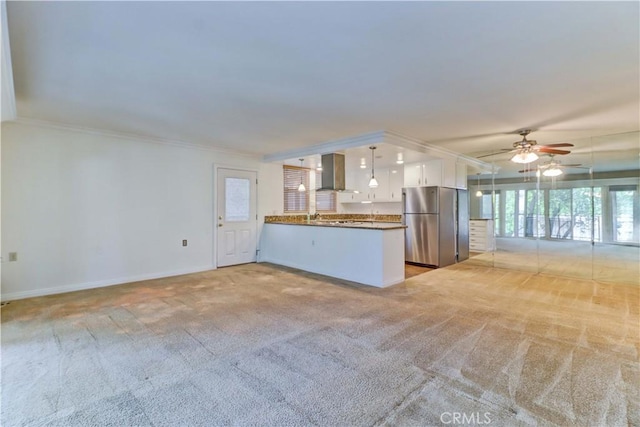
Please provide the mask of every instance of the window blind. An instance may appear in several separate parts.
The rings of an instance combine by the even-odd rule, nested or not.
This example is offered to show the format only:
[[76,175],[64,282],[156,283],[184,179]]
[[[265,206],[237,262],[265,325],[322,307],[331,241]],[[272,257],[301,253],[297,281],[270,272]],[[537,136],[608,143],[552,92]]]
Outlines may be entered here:
[[[284,165],[283,167],[284,179],[284,212],[308,212],[309,208],[309,194],[310,190],[309,185],[309,176],[308,169],[299,167]],[[301,182],[305,185],[306,191],[302,192],[297,191]]]

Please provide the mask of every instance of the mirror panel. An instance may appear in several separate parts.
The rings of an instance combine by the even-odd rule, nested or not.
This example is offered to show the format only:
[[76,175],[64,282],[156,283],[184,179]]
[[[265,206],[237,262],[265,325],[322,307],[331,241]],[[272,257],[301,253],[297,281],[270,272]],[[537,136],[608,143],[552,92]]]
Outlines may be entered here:
[[598,150],[597,155],[594,155],[594,216],[593,277],[597,281],[636,284],[640,284],[640,197],[638,191],[640,187],[640,132],[626,133],[593,138],[594,153]]
[[[591,279],[593,275],[593,266],[592,233],[593,221],[592,208],[593,204],[592,161],[592,138],[566,141],[574,146],[569,148],[570,154],[559,156],[542,156],[537,164],[541,203],[539,220],[545,223],[538,236],[539,242],[538,260],[540,273],[558,276]],[[546,176],[552,168],[559,171],[557,176]]]
[[[474,171],[468,176],[471,218],[492,219],[495,227],[495,250],[471,254],[470,262],[494,267],[560,276],[611,282],[639,284],[640,260],[640,132],[620,134],[566,141],[572,144],[571,153],[558,158],[542,155],[535,163],[524,165],[511,162],[508,155],[498,153],[492,158],[493,174],[478,174]],[[563,172],[557,176],[546,176],[541,172],[556,167]]]

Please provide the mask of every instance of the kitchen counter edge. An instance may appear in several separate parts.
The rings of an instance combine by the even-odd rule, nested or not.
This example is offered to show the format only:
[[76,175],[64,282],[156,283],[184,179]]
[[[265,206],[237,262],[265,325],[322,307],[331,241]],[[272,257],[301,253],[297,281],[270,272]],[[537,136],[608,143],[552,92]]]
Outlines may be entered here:
[[400,223],[388,223],[364,221],[358,224],[350,223],[342,223],[334,224],[323,222],[318,222],[310,221],[309,223],[277,222],[270,222],[264,224],[271,224],[302,226],[307,226],[324,227],[337,228],[360,229],[385,230],[404,229],[408,227]]

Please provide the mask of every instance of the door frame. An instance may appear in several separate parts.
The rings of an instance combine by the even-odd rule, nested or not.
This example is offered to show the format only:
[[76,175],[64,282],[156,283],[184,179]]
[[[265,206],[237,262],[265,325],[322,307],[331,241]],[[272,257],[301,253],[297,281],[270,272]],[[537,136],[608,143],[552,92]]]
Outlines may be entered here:
[[[218,222],[219,222],[217,213],[218,183],[218,173],[219,169],[227,169],[248,172],[255,172],[257,181],[255,194],[256,216],[256,248],[258,249],[259,238],[258,233],[259,229],[258,225],[259,209],[258,201],[259,199],[258,194],[259,170],[256,168],[239,167],[234,165],[219,163],[221,164],[213,163],[213,169],[211,211],[212,226],[213,230],[212,237],[212,264],[214,269],[218,269],[218,255],[217,251],[218,237]],[[256,263],[257,261],[257,254],[256,256]]]

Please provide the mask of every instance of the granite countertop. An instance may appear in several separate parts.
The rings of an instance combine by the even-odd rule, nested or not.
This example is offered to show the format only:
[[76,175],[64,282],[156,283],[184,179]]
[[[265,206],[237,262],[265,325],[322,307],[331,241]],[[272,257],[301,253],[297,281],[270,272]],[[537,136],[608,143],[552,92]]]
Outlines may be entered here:
[[308,222],[296,223],[281,221],[275,221],[264,224],[276,224],[300,226],[317,226],[322,227],[345,228],[367,229],[382,230],[403,229],[408,227],[400,223],[394,222],[368,221],[362,221],[354,220],[356,221],[326,220],[312,220]]

